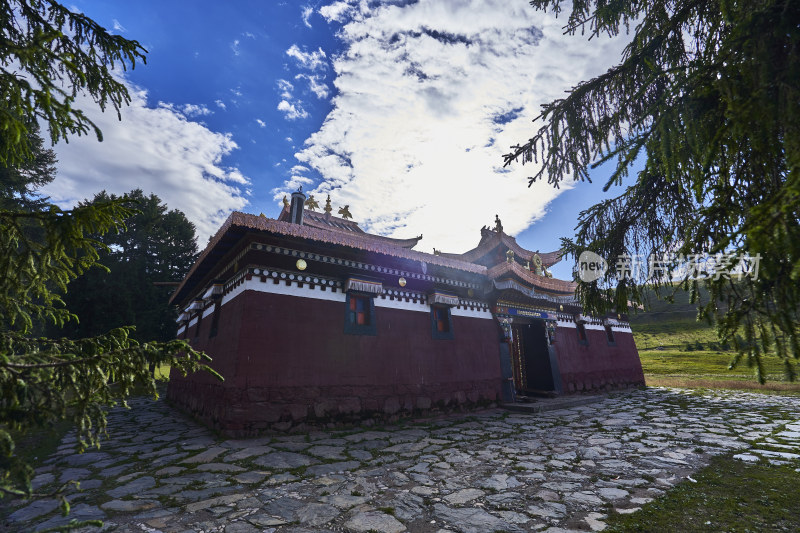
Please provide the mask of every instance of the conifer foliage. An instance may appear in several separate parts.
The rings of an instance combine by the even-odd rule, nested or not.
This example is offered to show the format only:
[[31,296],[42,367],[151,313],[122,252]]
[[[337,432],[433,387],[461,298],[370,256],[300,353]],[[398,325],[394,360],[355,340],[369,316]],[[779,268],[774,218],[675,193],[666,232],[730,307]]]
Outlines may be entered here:
[[[618,183],[642,160],[645,166],[623,192],[581,213],[575,239],[564,240],[565,250],[576,257],[584,250],[593,250],[612,264],[604,280],[579,284],[579,295],[586,308],[597,313],[622,312],[643,300],[642,283],[664,284],[661,277],[617,279],[613,261],[620,256],[663,254],[685,259],[697,254],[738,254],[761,255],[757,279],[711,275],[702,282],[709,286],[712,301],[699,307],[700,318],[715,320],[722,340],[734,343],[742,360],[755,367],[762,382],[761,356],[772,352],[783,359],[788,376],[794,377],[794,363],[800,355],[798,312],[800,303],[800,3],[795,0],[574,0],[570,5],[557,0],[532,0],[532,7],[561,13],[562,4],[571,6],[565,25],[566,33],[594,37],[632,31],[632,38],[618,66],[573,88],[566,97],[543,106],[535,136],[505,155],[505,163],[536,161],[541,167],[529,180],[546,179],[556,187],[563,179],[588,179],[588,169],[610,160],[617,164],[605,190]],[[677,270],[682,262],[675,260],[664,266]],[[698,280],[683,282],[697,289]]]
[[[138,43],[112,35],[90,19],[49,0],[14,0],[0,3],[0,141],[0,166],[4,166],[0,211],[0,496],[31,496],[31,467],[15,451],[15,439],[30,429],[46,427],[62,419],[75,422],[80,448],[97,445],[106,427],[105,409],[123,402],[135,390],[157,395],[150,363],[167,363],[185,373],[210,368],[203,363],[209,358],[182,341],[140,342],[133,338],[131,327],[120,327],[100,334],[72,340],[35,336],[44,323],[63,325],[76,318],[62,303],[70,281],[93,268],[102,268],[97,259],[109,249],[97,236],[126,228],[124,221],[135,213],[125,199],[110,199],[64,210],[31,196],[32,189],[52,179],[53,158],[44,152],[33,125],[38,121],[49,128],[51,140],[83,134],[95,128],[81,111],[73,107],[75,97],[83,91],[102,107],[109,104],[117,110],[129,100],[125,85],[112,76],[112,68],[133,66],[135,60],[145,59]],[[67,499],[61,498],[64,511],[68,511]]]

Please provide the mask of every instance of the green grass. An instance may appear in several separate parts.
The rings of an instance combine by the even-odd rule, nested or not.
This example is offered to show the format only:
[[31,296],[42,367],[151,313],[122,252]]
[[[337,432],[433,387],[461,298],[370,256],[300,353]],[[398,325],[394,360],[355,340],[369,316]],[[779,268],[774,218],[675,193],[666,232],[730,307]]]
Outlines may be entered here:
[[697,320],[697,305],[689,303],[689,295],[685,292],[676,292],[674,303],[650,298],[648,311],[631,316],[630,320],[646,379],[648,385],[693,387],[750,389],[767,391],[776,390],[800,391],[800,384],[787,383],[783,363],[777,357],[768,355],[762,358],[767,381],[767,386],[758,385],[756,374],[756,369],[743,360],[733,369],[728,368],[735,355],[730,346],[721,343],[713,326]]
[[800,473],[795,471],[796,466],[772,466],[764,463],[750,464],[734,459],[730,455],[713,458],[709,466],[692,475],[697,484],[686,480],[659,498],[643,506],[640,511],[630,515],[612,514],[607,522],[609,532],[732,532],[800,531]]
[[171,368],[171,365],[167,364],[163,364],[156,368],[155,373],[155,379],[158,381],[169,381],[169,377]]

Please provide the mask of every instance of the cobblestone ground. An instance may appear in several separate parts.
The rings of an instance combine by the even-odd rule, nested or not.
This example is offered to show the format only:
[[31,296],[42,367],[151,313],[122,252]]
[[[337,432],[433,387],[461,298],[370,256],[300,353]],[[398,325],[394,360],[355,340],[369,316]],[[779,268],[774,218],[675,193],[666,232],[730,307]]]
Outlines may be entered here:
[[[223,532],[228,533],[324,531],[447,532],[602,530],[610,508],[629,514],[706,464],[713,455],[731,452],[744,461],[797,462],[800,457],[800,402],[795,398],[725,391],[704,393],[664,389],[644,389],[616,395],[595,404],[536,414],[524,414],[495,410],[394,426],[272,436],[243,440],[224,440],[160,402],[142,399],[131,402],[132,410],[114,410],[109,417],[110,440],[103,442],[101,450],[74,454],[74,435],[67,435],[57,452],[38,469],[35,484],[40,488],[73,479],[80,480],[81,492],[71,497],[73,519],[104,519],[106,530],[129,532]],[[63,523],[54,501],[38,501],[15,509],[4,526],[8,531],[29,530]]]

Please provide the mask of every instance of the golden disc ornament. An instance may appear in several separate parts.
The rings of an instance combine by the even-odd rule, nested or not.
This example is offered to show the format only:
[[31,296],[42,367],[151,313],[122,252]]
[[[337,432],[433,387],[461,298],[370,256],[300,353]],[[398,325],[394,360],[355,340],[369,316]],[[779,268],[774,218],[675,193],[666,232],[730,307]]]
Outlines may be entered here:
[[407,282],[406,283],[406,279],[404,277],[400,277],[398,281],[399,286],[401,287],[405,287]]
[[306,269],[307,268],[307,264],[305,260],[303,259],[298,259],[296,262],[296,266],[298,270],[302,271]]

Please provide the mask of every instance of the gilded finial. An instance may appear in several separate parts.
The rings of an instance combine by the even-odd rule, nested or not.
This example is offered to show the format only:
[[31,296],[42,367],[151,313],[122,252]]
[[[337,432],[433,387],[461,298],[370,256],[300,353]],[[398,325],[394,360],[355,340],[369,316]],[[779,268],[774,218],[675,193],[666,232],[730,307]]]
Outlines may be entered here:
[[332,211],[330,195],[329,194],[327,195],[326,204],[324,208],[325,213],[330,214]]
[[315,200],[314,195],[309,195],[305,202],[305,207],[311,211],[315,211],[319,206],[318,202]]
[[283,198],[283,204],[285,208],[288,208],[290,204],[289,203],[288,199],[286,195],[284,195]]
[[441,251],[436,249],[437,248],[433,248],[433,254],[438,256],[441,255]]
[[506,261],[510,263],[514,261],[514,255],[515,255],[513,250],[509,249],[506,253]]
[[531,262],[534,268],[534,273],[537,275],[543,275],[544,269],[542,259],[538,253],[534,253],[531,258]]
[[353,219],[352,215],[349,210],[349,204],[339,208],[338,213],[339,214],[341,215],[343,219]]
[[262,211],[259,216],[259,217],[266,218],[265,214]]

